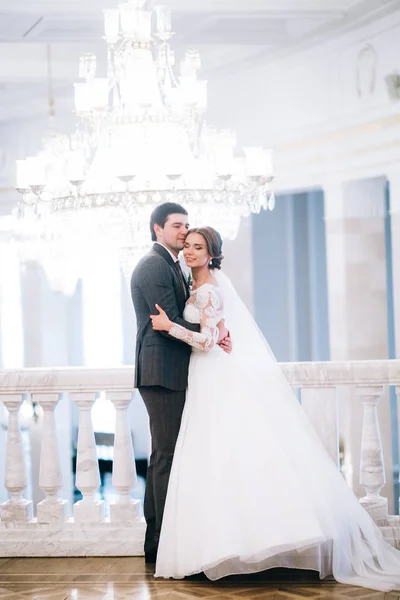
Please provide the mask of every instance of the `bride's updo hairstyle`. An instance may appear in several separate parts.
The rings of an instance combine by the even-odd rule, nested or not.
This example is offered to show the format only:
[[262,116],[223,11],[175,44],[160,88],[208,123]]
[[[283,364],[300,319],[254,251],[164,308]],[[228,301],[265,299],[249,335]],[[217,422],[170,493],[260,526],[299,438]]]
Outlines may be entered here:
[[222,245],[223,243],[221,235],[212,227],[199,227],[190,229],[187,234],[196,233],[200,234],[204,238],[206,242],[207,248],[209,254],[212,258],[209,265],[209,270],[217,269],[221,269],[221,264],[223,259],[222,250]]

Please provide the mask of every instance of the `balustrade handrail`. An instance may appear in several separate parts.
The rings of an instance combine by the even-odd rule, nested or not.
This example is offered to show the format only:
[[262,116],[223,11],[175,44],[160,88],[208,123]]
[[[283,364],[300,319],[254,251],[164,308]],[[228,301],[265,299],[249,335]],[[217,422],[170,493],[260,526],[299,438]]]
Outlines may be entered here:
[[[99,391],[124,391],[134,388],[134,366],[120,366],[109,368],[67,367],[45,368],[29,368],[0,370],[0,394],[37,393]],[[379,385],[389,385],[400,386],[400,358],[389,360],[362,360],[352,361],[290,362],[280,363],[283,371],[290,384],[295,387],[334,387],[340,385],[356,385],[364,387]]]
[[400,386],[400,359],[388,359],[386,360],[370,360],[307,362],[293,362],[279,363],[283,371],[290,384],[295,387],[336,387],[342,385],[348,385],[364,387],[377,386]]
[[0,394],[18,394],[27,392],[34,393],[69,392],[94,392],[101,391],[116,392],[134,389],[134,366],[120,366],[109,368],[67,367],[45,368],[32,368],[0,370]]

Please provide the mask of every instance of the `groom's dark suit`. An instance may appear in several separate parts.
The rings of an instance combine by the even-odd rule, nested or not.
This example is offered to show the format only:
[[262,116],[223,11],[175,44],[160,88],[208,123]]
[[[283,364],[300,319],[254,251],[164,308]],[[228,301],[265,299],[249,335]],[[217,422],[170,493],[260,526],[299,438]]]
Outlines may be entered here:
[[175,264],[173,258],[163,246],[156,243],[148,254],[143,257],[134,270],[131,281],[131,291],[137,322],[136,356],[135,363],[135,386],[139,389],[149,415],[152,441],[152,451],[148,469],[144,505],[144,513],[147,525],[145,544],[145,555],[149,557],[156,555],[173,454],[178,434],[185,400],[190,354],[191,350],[190,346],[170,336],[165,332],[153,331],[150,316],[158,312],[155,307],[156,303],[165,310],[170,320],[194,331],[200,331],[200,326],[183,320],[182,315],[189,292],[187,285],[179,266]]

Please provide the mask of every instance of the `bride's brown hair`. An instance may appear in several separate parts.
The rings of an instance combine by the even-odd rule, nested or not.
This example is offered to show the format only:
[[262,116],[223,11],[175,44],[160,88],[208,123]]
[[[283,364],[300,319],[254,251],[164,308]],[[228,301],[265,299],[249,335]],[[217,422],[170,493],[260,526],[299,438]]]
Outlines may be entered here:
[[221,269],[221,263],[223,259],[222,250],[222,245],[223,243],[222,238],[218,231],[211,227],[200,227],[196,228],[193,228],[189,230],[186,237],[192,233],[197,233],[201,235],[205,240],[207,247],[208,252],[212,259],[210,262],[209,267],[211,270],[216,269]]

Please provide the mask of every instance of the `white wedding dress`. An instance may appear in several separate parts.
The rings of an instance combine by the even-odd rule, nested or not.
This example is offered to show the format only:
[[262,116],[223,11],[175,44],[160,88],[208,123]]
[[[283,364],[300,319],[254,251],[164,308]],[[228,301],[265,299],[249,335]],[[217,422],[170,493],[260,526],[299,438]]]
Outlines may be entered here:
[[[340,582],[381,590],[400,589],[400,552],[385,543],[379,530],[353,494],[317,436],[286,380],[268,345],[227,277],[219,272],[214,274],[219,286],[205,284],[192,293],[184,312],[185,320],[201,323],[201,333],[194,333],[174,324],[170,334],[192,345],[186,402],[172,467],[156,564],[155,577],[180,578],[203,571],[212,581],[228,575],[252,573],[275,567],[318,570],[321,577],[331,574]],[[218,336],[217,323],[223,315],[231,332],[233,351],[229,356],[215,343]]]

